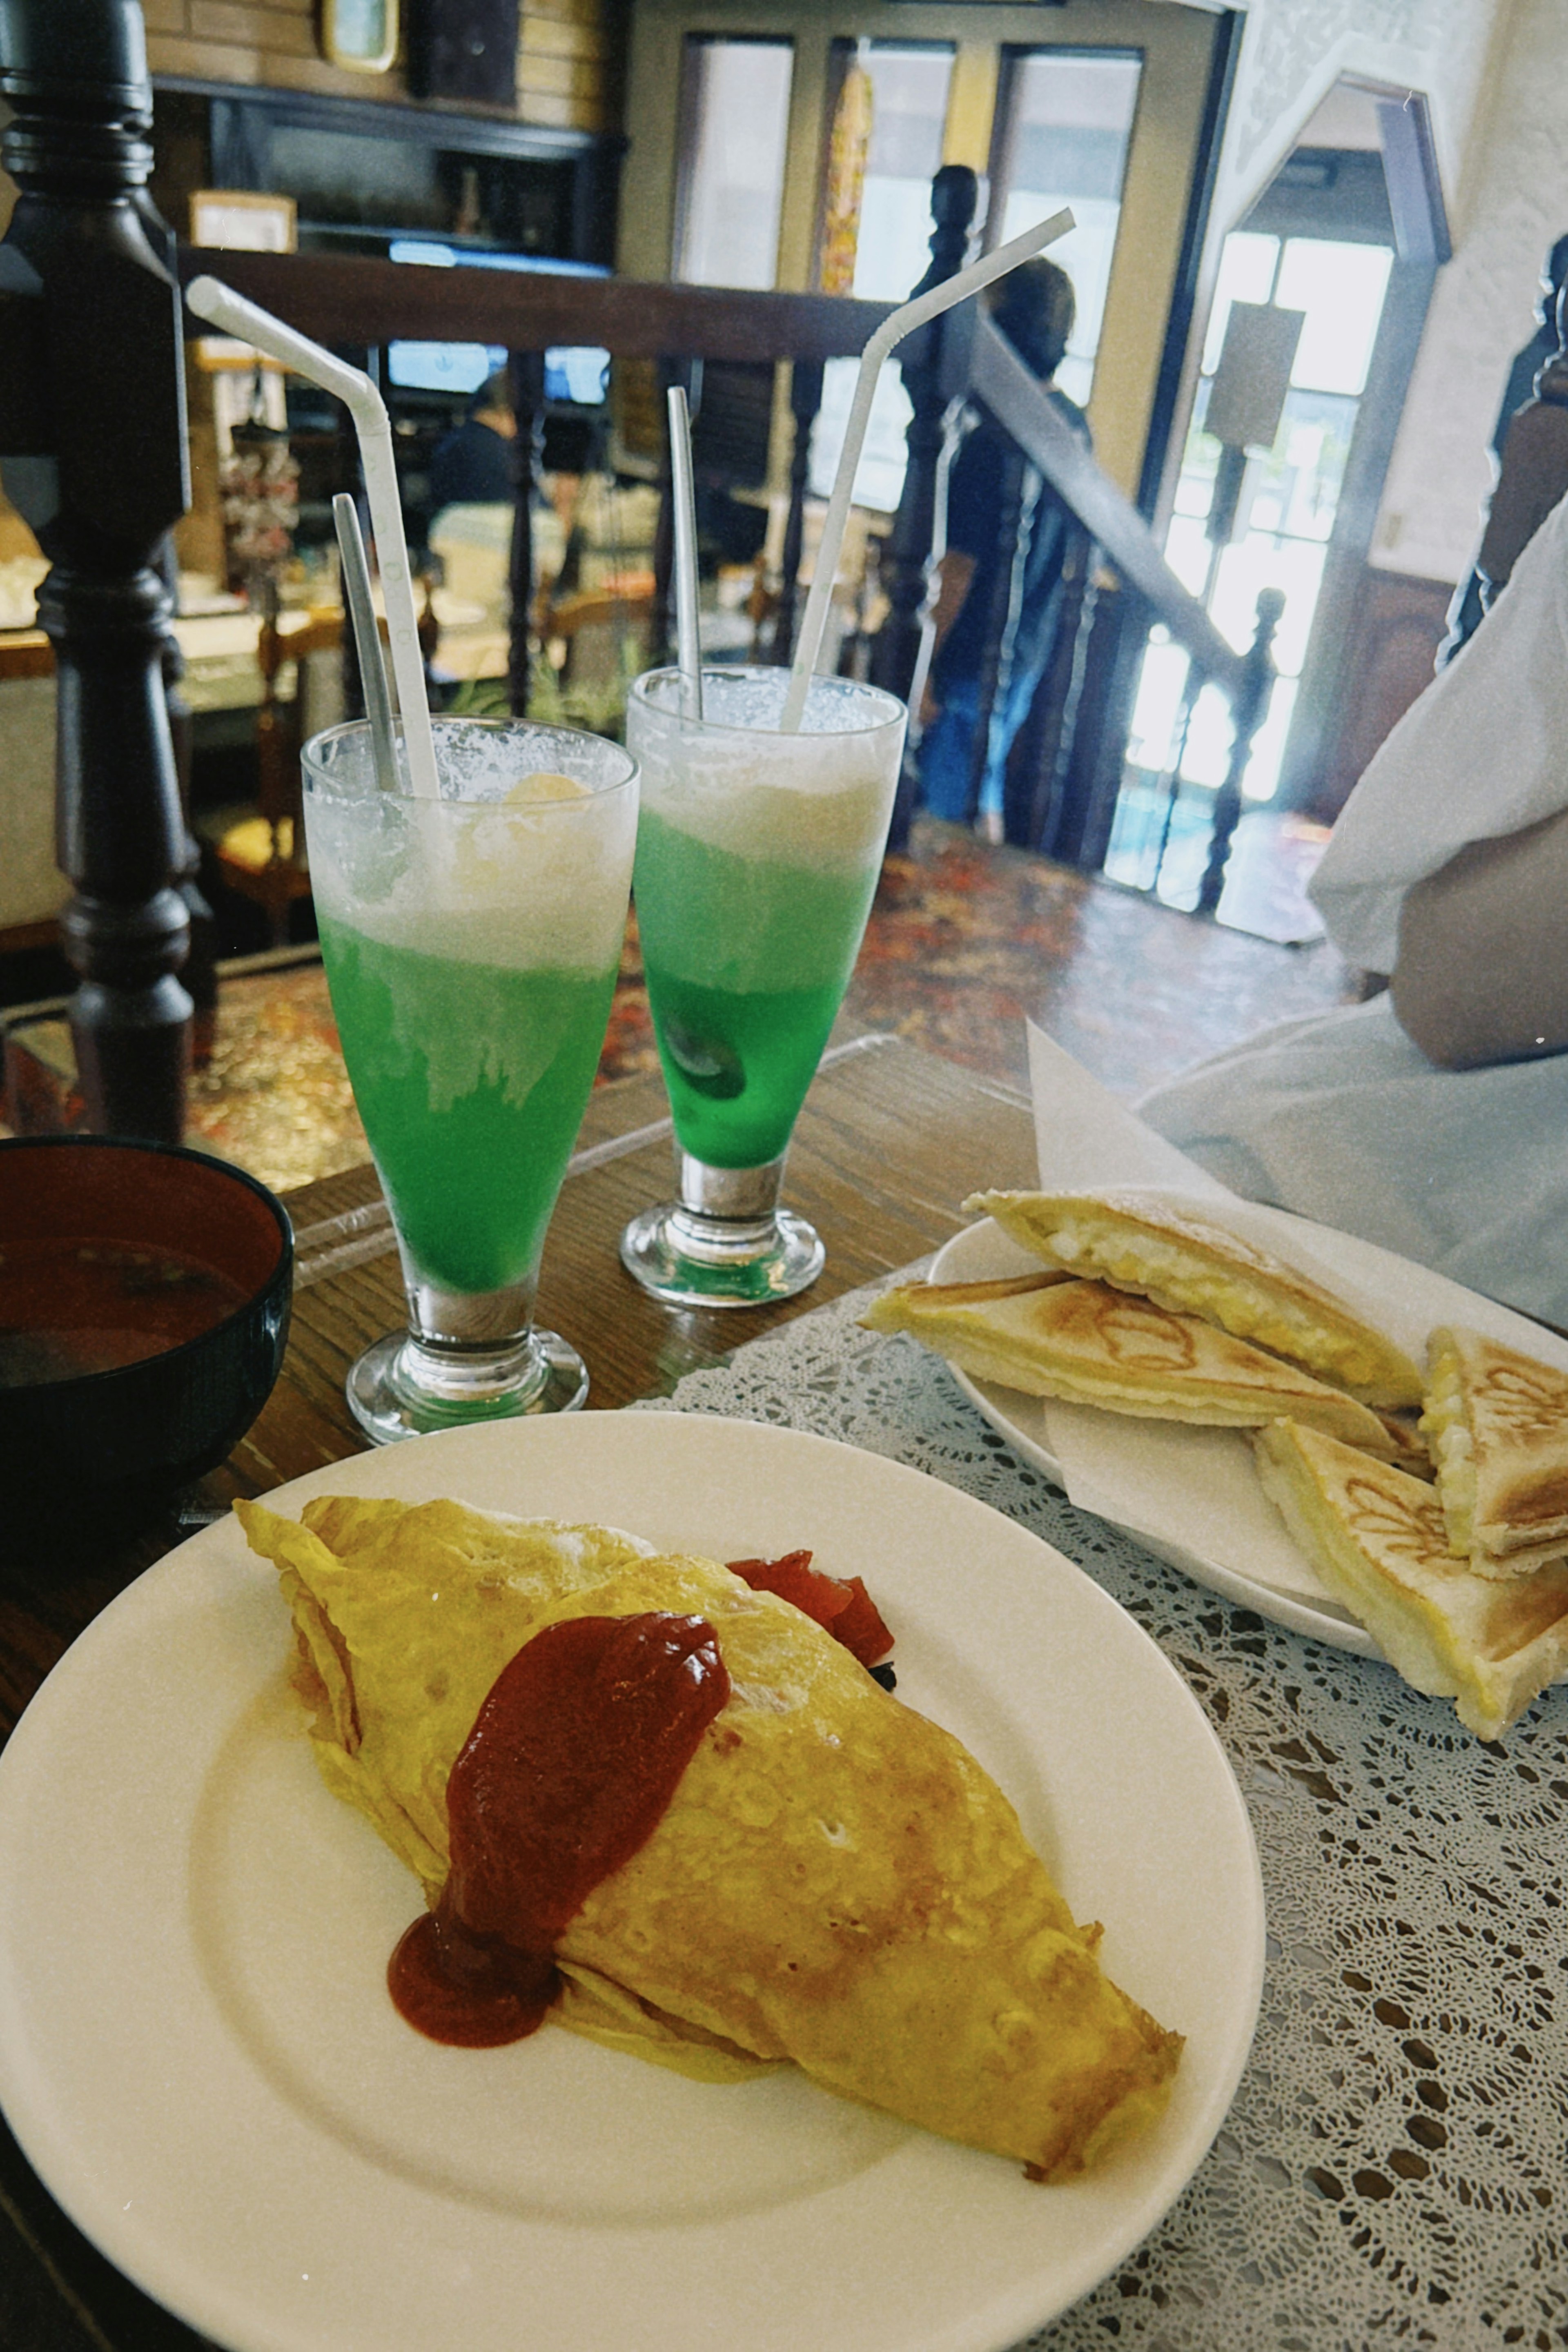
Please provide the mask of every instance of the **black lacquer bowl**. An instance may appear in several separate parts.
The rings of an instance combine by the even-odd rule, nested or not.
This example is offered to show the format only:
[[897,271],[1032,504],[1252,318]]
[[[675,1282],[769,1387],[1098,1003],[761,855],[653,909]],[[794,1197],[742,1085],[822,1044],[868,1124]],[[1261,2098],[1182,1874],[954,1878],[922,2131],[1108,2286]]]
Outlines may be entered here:
[[[0,1140],[0,1566],[25,1572],[79,1566],[143,1533],[169,1511],[182,1488],[221,1461],[258,1414],[277,1379],[288,1334],[294,1246],[287,1213],[268,1190],[230,1164],[186,1149],[110,1138],[67,1136]],[[146,1348],[137,1361],[120,1360],[128,1350]],[[82,1370],[108,1358],[113,1368]]]

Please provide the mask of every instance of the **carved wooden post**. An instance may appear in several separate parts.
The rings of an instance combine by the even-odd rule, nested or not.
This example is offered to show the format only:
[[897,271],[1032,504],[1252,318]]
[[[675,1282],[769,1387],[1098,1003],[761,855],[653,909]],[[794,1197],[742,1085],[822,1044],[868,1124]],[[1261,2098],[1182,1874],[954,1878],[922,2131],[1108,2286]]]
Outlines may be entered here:
[[[939,496],[948,405],[940,367],[941,326],[931,326],[907,342],[900,370],[913,412],[907,434],[908,463],[900,502],[889,540],[883,576],[890,609],[872,647],[871,681],[907,699],[920,666],[942,522]],[[943,165],[932,182],[931,262],[914,294],[944,281],[963,266],[978,194],[976,173],[963,165]],[[907,754],[895,807],[889,845],[898,847],[907,836],[918,783],[916,770]]]
[[543,359],[538,352],[511,353],[509,369],[516,430],[514,446],[516,472],[513,522],[509,562],[510,612],[508,691],[510,707],[514,717],[526,717],[531,686],[531,634],[533,581],[531,509],[543,424]]
[[809,467],[811,431],[821,404],[825,372],[822,362],[796,361],[792,364],[790,394],[794,431],[790,472],[790,493],[781,558],[779,592],[768,658],[775,666],[787,666],[792,659],[798,598],[798,579],[804,546],[804,511]]
[[1257,627],[1247,658],[1245,680],[1232,705],[1233,745],[1225,783],[1216,796],[1209,856],[1195,910],[1212,916],[1219,905],[1231,844],[1241,812],[1243,779],[1257,734],[1266,716],[1275,674],[1271,646],[1286,602],[1281,591],[1264,588],[1256,601]]
[[[0,90],[14,110],[0,152],[21,193],[3,248],[0,285],[23,297],[7,304],[0,337],[11,347],[0,380],[0,440],[8,494],[33,527],[52,566],[39,594],[39,618],[56,650],[58,702],[58,836],[59,863],[77,888],[61,919],[63,946],[81,981],[70,1012],[88,1122],[94,1129],[177,1140],[182,1132],[191,1003],[177,976],[187,954],[188,914],[174,881],[184,861],[184,831],[162,670],[171,600],[156,565],[161,541],[188,503],[179,292],[143,226],[152,105],[141,13],[134,0],[0,0]],[[21,403],[5,398],[20,377],[30,381]]]

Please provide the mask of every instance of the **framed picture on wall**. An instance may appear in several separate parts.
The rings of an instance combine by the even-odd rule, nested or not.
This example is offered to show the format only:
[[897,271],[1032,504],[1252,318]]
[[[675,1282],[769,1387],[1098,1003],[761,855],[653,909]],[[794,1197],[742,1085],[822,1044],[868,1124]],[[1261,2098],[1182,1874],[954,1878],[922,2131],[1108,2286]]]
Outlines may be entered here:
[[520,0],[409,0],[408,67],[411,93],[416,97],[511,107],[515,104]]
[[370,73],[383,73],[392,66],[397,50],[399,29],[399,0],[320,0],[320,36],[321,50],[330,62],[348,69]]

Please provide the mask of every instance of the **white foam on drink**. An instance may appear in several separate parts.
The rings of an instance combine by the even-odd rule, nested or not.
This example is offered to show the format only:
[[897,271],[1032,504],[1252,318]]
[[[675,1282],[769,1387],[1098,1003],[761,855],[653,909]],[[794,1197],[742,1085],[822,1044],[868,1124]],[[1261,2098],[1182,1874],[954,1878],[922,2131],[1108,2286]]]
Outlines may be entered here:
[[627,719],[627,745],[642,765],[644,803],[668,824],[739,857],[821,870],[860,870],[880,858],[897,782],[903,730],[888,718],[889,699],[839,680],[816,680],[802,732],[784,735],[776,725],[789,678],[782,670],[763,675],[705,673],[702,727],[680,725],[673,687],[667,695],[665,676],[643,683],[647,703],[634,696]]
[[[439,802],[398,795],[312,793],[309,830],[313,888],[326,915],[386,945],[506,968],[601,971],[617,956],[624,929],[636,827],[637,795],[629,791],[595,790],[566,778],[559,793],[511,801],[519,784],[560,767],[561,741],[541,730],[537,744],[520,735],[499,746],[488,730],[442,728],[437,732],[442,794]],[[596,745],[609,777],[619,776],[623,757],[612,745]]]

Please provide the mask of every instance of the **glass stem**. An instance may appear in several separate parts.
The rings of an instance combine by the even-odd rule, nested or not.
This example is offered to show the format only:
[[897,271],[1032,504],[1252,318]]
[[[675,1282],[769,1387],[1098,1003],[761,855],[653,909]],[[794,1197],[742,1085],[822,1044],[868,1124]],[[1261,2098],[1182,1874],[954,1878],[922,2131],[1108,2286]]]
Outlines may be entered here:
[[670,1230],[682,1250],[697,1263],[716,1266],[750,1259],[772,1244],[776,1235],[776,1212],[786,1155],[752,1169],[727,1169],[710,1166],[676,1144],[679,1204],[670,1213]]
[[532,1362],[531,1334],[537,1276],[480,1295],[448,1292],[420,1275],[404,1254],[404,1274],[409,1317],[409,1338],[402,1369],[405,1382],[411,1380],[423,1393],[455,1404],[494,1397],[515,1386]]

